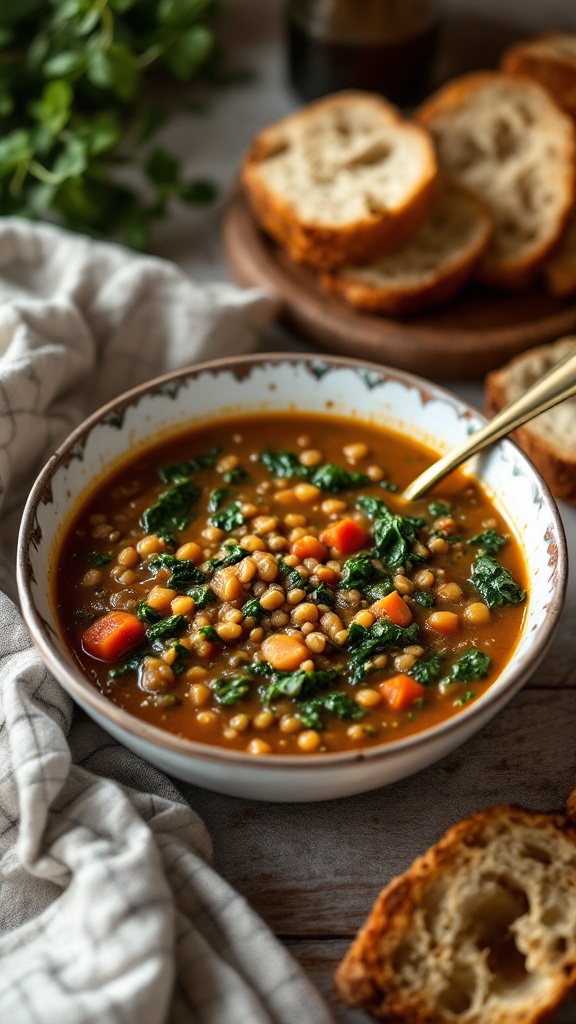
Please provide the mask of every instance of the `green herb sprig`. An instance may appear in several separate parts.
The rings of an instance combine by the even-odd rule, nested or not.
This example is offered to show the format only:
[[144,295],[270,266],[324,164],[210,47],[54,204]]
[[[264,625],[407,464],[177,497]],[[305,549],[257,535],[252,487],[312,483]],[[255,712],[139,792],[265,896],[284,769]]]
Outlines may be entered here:
[[[0,7],[0,213],[55,218],[73,229],[99,235],[119,234],[127,244],[143,249],[151,221],[164,213],[172,198],[194,204],[212,201],[216,188],[208,181],[190,180],[183,176],[179,160],[159,145],[144,157],[140,143],[151,140],[167,119],[169,102],[160,106],[158,82],[164,79],[184,83],[217,74],[218,51],[213,28],[217,0],[4,0]],[[146,189],[118,181],[117,167],[128,162],[138,164]]]

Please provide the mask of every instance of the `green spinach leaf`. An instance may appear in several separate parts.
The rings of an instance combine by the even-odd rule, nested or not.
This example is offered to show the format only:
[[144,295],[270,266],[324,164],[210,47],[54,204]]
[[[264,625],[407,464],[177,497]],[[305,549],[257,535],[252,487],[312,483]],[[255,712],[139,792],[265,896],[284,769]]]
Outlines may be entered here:
[[526,598],[526,593],[514,580],[509,570],[496,561],[492,556],[480,552],[473,563],[471,581],[478,591],[488,607],[497,607],[524,602]]
[[452,681],[468,682],[477,680],[485,677],[488,673],[491,662],[490,656],[475,647],[471,647],[461,655],[453,665],[451,670],[450,677]]
[[426,524],[422,518],[395,515],[380,499],[368,496],[360,496],[357,505],[374,524],[374,553],[390,569],[396,569],[400,566],[407,568],[425,561],[423,557],[416,555],[412,549],[418,538],[418,531]]
[[348,661],[349,681],[356,685],[363,681],[367,671],[370,660],[378,654],[390,648],[407,646],[415,643],[418,637],[419,631],[419,626],[415,623],[408,627],[400,627],[385,619],[379,619],[371,626],[367,628],[354,622],[350,627],[346,646],[351,653]]
[[174,533],[184,530],[192,518],[192,509],[201,492],[191,481],[183,481],[161,494],[156,503],[144,511],[141,518],[141,523],[148,534],[155,534],[170,542],[174,543]]

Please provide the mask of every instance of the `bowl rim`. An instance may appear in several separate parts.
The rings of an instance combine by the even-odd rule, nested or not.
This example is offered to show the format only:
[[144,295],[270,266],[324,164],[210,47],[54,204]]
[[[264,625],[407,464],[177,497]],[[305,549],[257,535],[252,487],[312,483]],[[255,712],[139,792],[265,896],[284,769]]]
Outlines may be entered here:
[[[486,721],[499,711],[499,705],[508,703],[537,669],[552,641],[564,603],[567,584],[567,546],[563,524],[553,495],[539,472],[516,443],[506,436],[497,445],[512,446],[538,485],[547,503],[557,540],[555,593],[547,608],[546,620],[533,638],[530,660],[503,689],[496,686],[509,668],[515,652],[495,681],[477,700],[454,716],[406,737],[388,740],[365,749],[307,754],[252,754],[180,737],[142,720],[121,708],[94,687],[74,662],[61,641],[62,652],[48,633],[42,616],[36,607],[31,590],[28,554],[38,506],[49,489],[51,480],[72,449],[111,414],[132,405],[138,399],[175,381],[197,377],[206,372],[234,372],[235,368],[248,368],[261,364],[325,364],[334,369],[369,370],[386,381],[393,380],[418,388],[422,397],[443,399],[451,403],[459,414],[472,414],[485,423],[487,418],[473,405],[443,386],[407,371],[363,359],[334,355],[282,352],[258,352],[203,361],[159,375],[123,392],[90,414],[59,444],[34,481],[22,515],[17,545],[17,582],[23,616],[34,643],[48,667],[62,687],[83,707],[87,705],[99,719],[110,720],[115,729],[129,734],[133,740],[159,747],[168,755],[245,768],[284,769],[300,772],[390,759],[446,737],[473,723],[479,717]],[[479,727],[467,730],[469,736]]]

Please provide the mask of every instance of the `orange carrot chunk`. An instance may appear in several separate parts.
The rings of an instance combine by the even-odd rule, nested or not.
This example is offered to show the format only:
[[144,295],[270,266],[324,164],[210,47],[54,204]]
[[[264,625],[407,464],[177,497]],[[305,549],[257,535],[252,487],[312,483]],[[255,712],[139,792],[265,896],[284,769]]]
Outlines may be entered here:
[[396,590],[375,602],[370,608],[371,613],[377,618],[381,618],[385,615],[395,624],[402,627],[407,627],[413,622],[413,616],[411,610]]
[[291,671],[297,669],[301,663],[309,658],[310,652],[298,637],[285,634],[272,634],[264,639],[261,645],[261,651],[264,658],[275,669],[282,671]]
[[328,551],[325,545],[317,538],[310,535],[306,535],[295,541],[291,549],[292,554],[296,555],[301,561],[309,557],[315,558],[319,562],[324,562],[328,557]]
[[424,687],[409,675],[401,673],[381,683],[379,687],[380,691],[388,702],[391,708],[398,711],[404,710],[410,707],[416,699],[424,697],[426,691]]
[[355,519],[347,518],[338,521],[331,525],[321,534],[320,538],[323,543],[343,554],[350,554],[368,546],[370,538],[363,526]]
[[93,657],[103,661],[111,662],[116,660],[129,650],[142,642],[145,638],[145,626],[135,615],[122,611],[111,611],[95,621],[82,635],[82,646],[85,652]]

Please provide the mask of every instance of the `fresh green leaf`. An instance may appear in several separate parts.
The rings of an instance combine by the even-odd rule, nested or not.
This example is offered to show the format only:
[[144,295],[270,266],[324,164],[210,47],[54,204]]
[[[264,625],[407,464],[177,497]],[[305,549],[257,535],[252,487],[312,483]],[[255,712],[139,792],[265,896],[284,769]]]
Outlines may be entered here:
[[192,656],[192,652],[185,646],[175,639],[168,649],[175,652],[175,658],[171,663],[171,667],[175,675],[181,675],[186,669],[186,663]]
[[216,556],[210,559],[209,563],[211,571],[215,571],[235,564],[251,553],[233,540],[224,541],[224,548],[226,553],[222,556]]
[[335,599],[333,593],[327,585],[321,583],[308,593],[307,599],[318,605],[325,605],[331,608],[334,606]]
[[380,653],[392,648],[404,647],[416,643],[419,633],[419,626],[415,623],[406,628],[397,626],[387,619],[379,619],[371,626],[367,628],[355,623],[350,626],[346,646],[351,653],[348,662],[348,666],[350,681],[355,685],[362,682],[368,670],[371,659]]
[[213,688],[217,701],[224,706],[230,706],[239,700],[243,699],[249,692],[252,682],[251,677],[242,675],[233,677],[220,677],[214,680]]
[[319,467],[313,471],[311,479],[312,484],[322,489],[331,493],[338,493],[362,486],[370,484],[370,479],[364,474],[351,471],[333,463],[328,463]]
[[180,483],[189,479],[192,475],[205,469],[212,469],[216,464],[218,458],[222,450],[222,446],[215,446],[207,452],[193,459],[184,462],[167,464],[160,468],[158,474],[160,478],[163,482],[168,482]]
[[303,577],[297,570],[292,567],[280,557],[278,564],[280,571],[284,578],[285,585],[287,590],[296,589],[301,589],[306,593],[311,589],[308,580]]
[[145,510],[141,518],[141,523],[148,534],[155,534],[169,541],[173,540],[174,531],[181,531],[185,529],[192,517],[192,507],[200,495],[200,489],[188,480],[177,484],[169,490],[162,493],[155,504]]
[[210,523],[214,526],[228,533],[244,524],[245,520],[241,510],[241,503],[237,501],[226,506],[213,514],[210,518]]
[[507,544],[507,538],[497,532],[493,529],[489,529],[470,538],[468,542],[470,544],[479,546],[489,555],[496,555],[500,549]]
[[192,587],[187,590],[187,595],[191,597],[194,601],[196,610],[201,610],[211,603],[217,601],[217,597],[213,590],[207,585],[200,585]]
[[311,474],[311,470],[303,465],[296,454],[289,451],[277,452],[273,449],[269,448],[264,451],[260,457],[260,461],[264,464],[269,473],[276,478],[285,478],[287,479],[298,478],[308,479]]
[[429,608],[434,607],[436,602],[434,596],[430,590],[415,590],[411,596],[412,600],[424,607]]
[[358,507],[374,523],[374,553],[389,569],[396,569],[401,566],[407,568],[420,563],[425,560],[414,553],[413,548],[418,538],[418,532],[426,523],[420,518],[397,515],[391,512],[380,499],[368,496],[361,496],[358,500]]
[[160,553],[150,560],[149,567],[155,574],[161,569],[168,569],[172,572],[167,582],[167,586],[178,591],[186,590],[190,583],[202,585],[207,581],[204,573],[189,559],[178,559],[173,555],[166,553]]
[[118,666],[110,669],[107,676],[107,682],[110,683],[117,679],[124,677],[138,671],[143,661],[149,655],[149,649],[142,648],[136,652],[133,652],[128,659]]
[[198,634],[202,636],[207,640],[214,643],[223,643],[221,638],[212,625],[208,625],[199,627]]
[[218,190],[214,183],[206,180],[197,179],[192,181],[182,183],[179,190],[179,198],[188,204],[193,205],[205,205],[214,201],[218,194]]
[[30,111],[33,117],[46,126],[52,135],[57,135],[64,127],[68,121],[71,113],[71,105],[73,97],[73,90],[67,81],[57,80],[46,85],[39,101],[30,104]]
[[327,711],[342,720],[359,721],[366,715],[366,711],[359,706],[348,694],[340,691],[331,692],[298,705],[298,717],[307,728],[311,728],[321,731],[324,727],[324,719],[323,712]]
[[461,697],[453,701],[453,706],[463,706],[475,697],[477,695],[471,691],[466,691]]
[[499,563],[491,556],[480,552],[473,563],[471,581],[478,591],[487,606],[491,608],[523,602],[526,598],[526,593],[514,580],[509,570]]
[[185,81],[198,71],[205,62],[213,49],[215,40],[212,30],[206,26],[199,25],[191,28],[177,36],[174,42],[166,51],[164,59],[175,78]]
[[316,691],[332,685],[336,682],[338,675],[337,670],[316,670],[309,672],[299,669],[293,672],[272,671],[271,680],[264,693],[264,703],[268,704],[280,696],[287,696],[295,699],[304,697]]
[[136,612],[137,617],[143,622],[148,625],[152,625],[162,619],[162,617],[160,612],[143,601],[138,601]]
[[241,610],[244,617],[247,618],[254,618],[258,623],[266,614],[265,610],[257,599],[251,599],[245,603]]
[[174,637],[178,632],[186,626],[188,621],[184,615],[172,615],[153,624],[146,631],[147,638],[153,645],[153,646],[166,639]]
[[433,653],[427,657],[417,660],[409,673],[416,681],[423,685],[430,685],[436,682],[442,674],[442,666],[443,658],[440,653]]
[[451,516],[452,510],[450,505],[441,501],[434,501],[428,504],[428,512],[432,518],[436,518],[444,516]]
[[212,513],[220,509],[223,503],[230,494],[230,491],[226,488],[217,488],[211,492],[207,506],[207,510]]
[[92,50],[88,55],[87,66],[86,70],[88,79],[93,85],[111,92],[124,101],[131,101],[136,94],[140,83],[140,69],[137,57],[127,46],[119,43],[112,43],[108,48]]
[[87,556],[87,563],[94,567],[100,567],[109,564],[113,559],[113,553],[90,551]]
[[362,552],[346,560],[343,566],[339,587],[347,590],[356,589],[373,602],[388,594],[394,589],[391,575],[383,569],[382,565],[367,552]]
[[226,484],[233,485],[239,485],[251,482],[251,476],[241,465],[231,470],[226,471],[223,475],[223,479]]
[[453,665],[451,670],[450,677],[451,681],[467,682],[474,681],[485,677],[488,673],[491,664],[491,660],[490,656],[475,647],[471,647],[461,655]]

